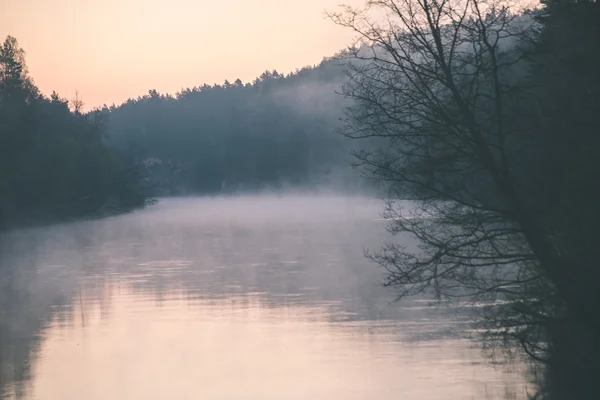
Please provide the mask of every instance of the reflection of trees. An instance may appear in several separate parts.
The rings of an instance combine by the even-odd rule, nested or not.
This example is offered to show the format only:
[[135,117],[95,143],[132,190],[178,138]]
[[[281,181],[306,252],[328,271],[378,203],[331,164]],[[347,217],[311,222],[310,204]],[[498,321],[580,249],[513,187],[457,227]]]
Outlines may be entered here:
[[[180,214],[158,208],[107,220],[73,224],[19,232],[2,238],[2,270],[0,274],[0,308],[3,312],[0,322],[0,386],[7,392],[24,391],[46,327],[51,321],[62,326],[85,323],[88,313],[99,310],[101,319],[110,317],[112,296],[131,295],[159,305],[167,298],[184,297],[192,307],[213,302],[224,307],[228,304],[290,309],[325,310],[330,323],[342,321],[357,324],[357,333],[396,332],[395,323],[360,324],[364,321],[401,319],[408,322],[402,326],[402,338],[438,339],[440,333],[454,323],[454,317],[447,317],[419,302],[401,308],[390,306],[390,293],[378,285],[382,272],[365,265],[362,245],[379,242],[384,226],[365,204],[354,205],[356,212],[342,212],[327,209],[322,213],[332,215],[319,220],[308,216],[316,211],[298,210],[298,204],[291,204],[297,215],[280,215],[290,210],[283,210],[252,218],[238,213],[223,217],[232,210],[226,206],[218,216],[212,210],[204,211],[200,203]],[[422,319],[431,319],[425,333]],[[338,207],[338,203],[321,205],[317,203],[313,206]]]
[[65,289],[72,286],[68,285],[70,279],[64,268],[44,262],[44,254],[35,251],[36,245],[24,238],[33,239],[37,236],[34,231],[24,231],[0,236],[0,397],[6,396],[20,398],[26,395],[27,387],[43,336],[44,327],[58,313],[63,317],[71,312],[70,295]]

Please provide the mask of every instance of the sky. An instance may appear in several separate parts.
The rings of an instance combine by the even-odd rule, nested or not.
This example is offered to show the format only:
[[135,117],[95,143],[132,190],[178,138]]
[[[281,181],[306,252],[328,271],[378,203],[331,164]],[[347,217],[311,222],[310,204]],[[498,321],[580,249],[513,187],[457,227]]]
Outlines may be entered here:
[[332,55],[352,43],[353,33],[326,19],[325,11],[335,11],[339,4],[358,3],[350,0],[46,0],[0,0],[0,36],[2,40],[8,35],[15,36],[26,53],[29,73],[43,93],[48,94],[55,90],[63,97],[73,99],[77,90],[88,109],[105,104],[118,104],[129,98],[144,94],[153,88],[163,93],[174,93],[183,88],[234,80],[251,81],[267,69],[286,73],[307,65],[317,64],[323,57]]

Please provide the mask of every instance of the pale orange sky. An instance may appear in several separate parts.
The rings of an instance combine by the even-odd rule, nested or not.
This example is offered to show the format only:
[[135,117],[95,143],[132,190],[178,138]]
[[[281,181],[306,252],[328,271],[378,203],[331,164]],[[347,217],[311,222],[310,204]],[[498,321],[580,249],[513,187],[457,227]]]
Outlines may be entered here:
[[325,17],[324,10],[333,11],[340,4],[355,3],[359,0],[90,0],[0,0],[0,35],[3,41],[7,34],[14,35],[26,52],[30,74],[42,92],[49,94],[54,89],[62,96],[71,99],[77,89],[88,108],[106,104],[118,103],[145,93],[150,89],[173,93],[184,87],[217,83],[238,78],[245,82],[253,79],[267,69],[287,73],[298,67],[314,64],[350,44],[353,36],[351,32],[335,25]]

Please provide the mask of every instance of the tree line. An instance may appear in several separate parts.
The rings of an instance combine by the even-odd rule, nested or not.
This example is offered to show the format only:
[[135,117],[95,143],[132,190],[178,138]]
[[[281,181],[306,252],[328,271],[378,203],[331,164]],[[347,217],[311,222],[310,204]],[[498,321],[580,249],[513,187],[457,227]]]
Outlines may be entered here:
[[107,109],[109,117],[109,138],[115,146],[126,151],[148,168],[150,178],[160,195],[209,194],[288,187],[312,187],[324,185],[345,189],[357,185],[357,180],[349,170],[347,153],[341,136],[333,132],[338,123],[346,100],[334,93],[344,77],[343,70],[337,57],[331,57],[313,67],[306,67],[285,76],[275,71],[267,71],[252,82],[243,83],[239,80],[184,89],[174,95],[163,94],[151,89],[148,94]]
[[335,93],[345,77],[340,55],[324,59],[320,64],[284,75],[274,71],[266,71],[251,82],[243,83],[239,80],[212,85],[205,84],[170,94],[149,90],[148,94],[130,99],[119,105],[104,106],[85,112],[80,98],[69,101],[54,93],[47,97],[40,93],[27,71],[24,52],[10,35],[2,45],[0,57],[0,138],[0,226],[63,220],[128,210],[142,206],[155,196],[202,195],[290,188],[316,189],[324,186],[343,191],[363,190],[366,184],[350,169],[348,150],[355,144],[346,142],[335,132],[347,101]]
[[148,198],[141,170],[126,154],[104,144],[105,117],[100,110],[84,114],[80,99],[70,102],[53,93],[49,98],[41,94],[28,74],[24,52],[14,37],[8,36],[0,47],[0,229],[21,224],[35,224],[123,211],[144,205]]

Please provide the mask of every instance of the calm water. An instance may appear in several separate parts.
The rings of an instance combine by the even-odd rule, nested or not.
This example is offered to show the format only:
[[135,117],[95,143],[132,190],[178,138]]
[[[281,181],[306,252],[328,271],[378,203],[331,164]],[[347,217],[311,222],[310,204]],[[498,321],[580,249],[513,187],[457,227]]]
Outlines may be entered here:
[[163,201],[150,209],[110,219],[19,231],[0,237],[0,386],[6,398],[62,400],[105,399],[475,399],[524,398],[524,386],[518,367],[493,367],[485,363],[478,346],[460,336],[462,324],[451,310],[432,310],[420,299],[392,305],[393,291],[381,287],[382,271],[363,259],[363,248],[375,248],[387,239],[377,200],[335,197],[254,197]]

